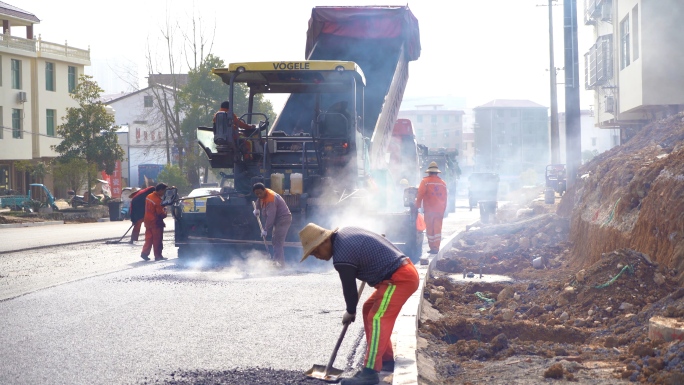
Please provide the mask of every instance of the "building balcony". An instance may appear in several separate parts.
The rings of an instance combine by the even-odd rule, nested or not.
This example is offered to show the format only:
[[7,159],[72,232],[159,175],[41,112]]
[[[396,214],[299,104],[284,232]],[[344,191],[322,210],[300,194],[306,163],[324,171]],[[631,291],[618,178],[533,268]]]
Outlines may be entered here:
[[90,50],[81,49],[70,46],[65,42],[65,44],[60,44],[43,41],[40,36],[36,39],[27,39],[7,34],[0,34],[0,51],[4,48],[29,54],[34,54],[39,57],[46,57],[61,60],[77,62],[86,65],[90,65]]

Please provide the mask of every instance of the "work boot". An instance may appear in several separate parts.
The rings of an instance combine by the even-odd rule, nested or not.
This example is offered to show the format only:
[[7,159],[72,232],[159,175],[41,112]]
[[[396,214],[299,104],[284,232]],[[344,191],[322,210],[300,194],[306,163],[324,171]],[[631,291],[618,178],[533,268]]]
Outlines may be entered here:
[[380,380],[378,374],[374,369],[364,368],[357,372],[353,377],[349,378],[343,379],[340,384],[343,385],[374,385],[378,384]]
[[146,261],[148,261],[151,259],[146,255],[141,255],[141,258]]
[[155,257],[154,261],[157,261],[168,260],[168,258],[161,256],[163,257]]
[[382,361],[382,367],[381,371],[388,372],[394,372],[395,362],[394,360],[389,360],[391,361]]

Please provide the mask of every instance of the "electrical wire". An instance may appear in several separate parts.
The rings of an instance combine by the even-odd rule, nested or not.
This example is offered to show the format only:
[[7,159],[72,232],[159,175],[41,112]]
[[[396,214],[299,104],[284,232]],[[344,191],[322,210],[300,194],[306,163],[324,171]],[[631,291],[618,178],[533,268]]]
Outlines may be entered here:
[[[3,129],[12,132],[12,133],[19,132],[31,135],[41,136],[49,138],[61,139],[65,139],[62,137],[45,134],[39,133],[34,133],[29,131],[23,130],[18,130],[12,127],[0,126]],[[23,139],[23,135],[22,134],[22,138],[13,138],[16,139]]]

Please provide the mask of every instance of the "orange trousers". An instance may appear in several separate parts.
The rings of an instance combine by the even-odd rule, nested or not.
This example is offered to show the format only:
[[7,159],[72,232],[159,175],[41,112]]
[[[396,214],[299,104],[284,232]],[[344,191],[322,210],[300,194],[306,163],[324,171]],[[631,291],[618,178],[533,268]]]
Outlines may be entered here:
[[150,251],[154,248],[154,254],[155,258],[162,258],[163,240],[163,235],[164,227],[153,224],[149,224],[145,223],[145,240],[141,254],[141,255],[146,257],[150,255]]
[[443,220],[444,212],[425,212],[424,216],[426,227],[426,231],[428,243],[430,250],[439,250],[442,237],[441,235]]
[[139,240],[139,236],[142,223],[143,223],[143,219],[140,219],[134,223],[134,225],[131,236],[131,241],[137,241]]
[[396,270],[389,280],[382,281],[375,286],[376,290],[364,303],[362,311],[367,345],[364,367],[378,371],[382,370],[382,361],[390,361],[394,360],[391,338],[393,327],[401,309],[408,299],[417,289],[419,285],[419,277],[416,269],[412,262],[407,259],[407,263]]

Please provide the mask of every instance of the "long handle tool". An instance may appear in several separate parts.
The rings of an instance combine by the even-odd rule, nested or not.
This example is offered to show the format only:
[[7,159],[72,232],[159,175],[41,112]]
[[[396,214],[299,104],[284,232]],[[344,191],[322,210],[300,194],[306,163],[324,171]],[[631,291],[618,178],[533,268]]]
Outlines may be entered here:
[[[267,244],[266,237],[262,235],[263,242],[267,252],[270,258],[273,259],[273,256],[270,251]],[[258,222],[261,233],[259,234],[263,234],[263,230],[264,230],[259,216],[256,216],[256,218]],[[256,202],[252,200],[252,204],[255,211],[256,209]]]
[[[344,371],[333,367],[333,364],[336,358],[337,353],[340,347],[349,325],[347,322],[344,326],[335,346],[329,361],[327,365],[315,365],[305,373],[306,376],[332,383],[338,382]],[[359,288],[358,294],[359,300],[365,286],[365,282],[362,282]]]
[[116,240],[109,240],[104,243],[107,244],[116,244],[120,243],[123,238],[127,235],[129,231],[133,228],[134,224],[133,223],[120,239]]

